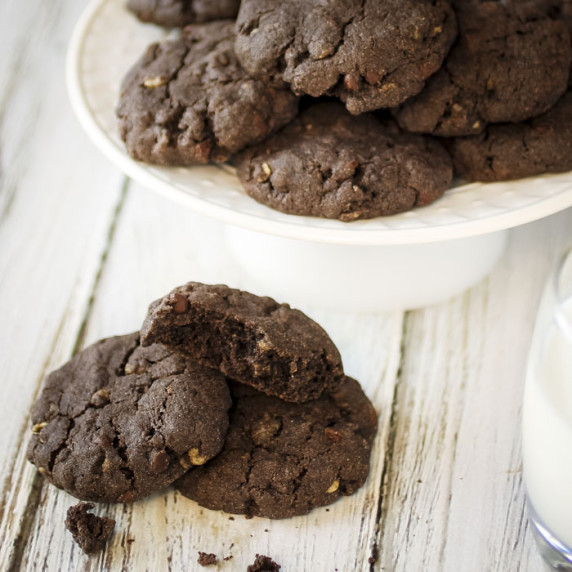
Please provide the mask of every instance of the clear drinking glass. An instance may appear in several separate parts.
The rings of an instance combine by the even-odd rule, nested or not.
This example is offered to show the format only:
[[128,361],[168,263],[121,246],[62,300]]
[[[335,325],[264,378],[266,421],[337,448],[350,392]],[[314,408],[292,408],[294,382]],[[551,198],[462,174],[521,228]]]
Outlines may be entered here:
[[548,566],[555,570],[572,571],[572,249],[563,258],[547,284],[537,318],[528,364],[523,410],[523,465],[530,523],[541,554]]

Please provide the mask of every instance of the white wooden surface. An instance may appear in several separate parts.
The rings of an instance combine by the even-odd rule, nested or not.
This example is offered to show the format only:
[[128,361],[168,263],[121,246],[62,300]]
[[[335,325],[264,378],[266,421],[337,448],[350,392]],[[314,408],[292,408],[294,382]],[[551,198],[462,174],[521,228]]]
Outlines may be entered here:
[[[170,490],[130,506],[100,506],[97,511],[117,519],[116,533],[104,553],[90,559],[76,547],[63,525],[65,511],[75,500],[46,484],[24,457],[29,435],[28,411],[45,373],[68,359],[74,351],[103,336],[137,330],[150,301],[189,279],[248,287],[247,282],[226,252],[222,225],[200,218],[125,180],[99,153],[81,132],[69,109],[62,77],[66,42],[85,1],[4,0],[0,4],[0,36],[4,50],[0,66],[0,408],[0,570],[198,570],[197,551],[214,552],[223,560],[218,570],[245,570],[257,553],[269,554],[282,564],[284,572],[369,570],[404,571],[537,571],[541,566],[527,527],[521,476],[519,420],[526,354],[543,281],[560,252],[572,242],[572,210],[513,231],[506,255],[489,279],[450,302],[417,312],[362,316],[329,313],[302,307],[325,326],[341,349],[347,372],[361,381],[381,416],[368,484],[358,494],[302,517],[281,521],[235,517],[207,511]],[[375,566],[368,562],[375,545],[379,556]]]

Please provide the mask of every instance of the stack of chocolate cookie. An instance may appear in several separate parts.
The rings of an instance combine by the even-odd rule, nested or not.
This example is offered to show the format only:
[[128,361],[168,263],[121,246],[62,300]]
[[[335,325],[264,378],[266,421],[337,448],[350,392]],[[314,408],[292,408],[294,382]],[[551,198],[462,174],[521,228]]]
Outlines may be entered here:
[[239,514],[277,518],[305,514],[315,507],[330,504],[342,495],[350,495],[365,483],[369,470],[369,456],[377,424],[376,412],[356,381],[344,375],[339,351],[323,329],[302,313],[283,304],[228,287],[189,283],[152,304],[140,332],[102,340],[82,351],[61,368],[48,375],[32,413],[32,438],[27,457],[52,484],[83,500],[102,502],[133,502],[174,483],[178,490],[204,507]]
[[455,171],[468,180],[496,181],[572,169],[572,95],[567,91],[572,53],[568,25],[572,20],[569,0],[490,1],[486,0],[356,0],[314,3],[303,0],[254,0],[206,2],[201,0],[129,0],[129,8],[142,19],[162,25],[184,26],[179,39],[152,45],[124,79],[117,113],[123,140],[134,159],[161,165],[185,165],[232,160],[246,192],[258,201],[282,212],[351,221],[393,214],[436,201],[450,185]]

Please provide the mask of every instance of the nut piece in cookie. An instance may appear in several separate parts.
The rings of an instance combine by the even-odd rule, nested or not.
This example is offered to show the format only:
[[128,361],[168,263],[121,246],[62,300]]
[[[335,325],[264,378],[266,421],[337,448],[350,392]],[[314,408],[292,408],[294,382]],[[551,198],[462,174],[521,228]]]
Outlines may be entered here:
[[190,282],[151,304],[141,331],[143,345],[162,343],[208,367],[217,369],[232,379],[251,385],[264,392],[292,402],[302,402],[317,398],[324,389],[333,389],[342,378],[343,370],[339,352],[325,331],[316,323],[301,312],[267,297],[261,297],[222,285],[208,285]]
[[236,17],[241,0],[128,0],[127,7],[132,12],[142,21],[168,27],[182,27],[194,23],[200,23]]
[[438,70],[456,36],[457,28],[455,17],[448,0],[346,0],[335,2],[309,2],[305,0],[242,0],[237,20],[236,54],[243,65],[254,77],[289,84],[295,93],[316,97],[326,94],[334,95],[342,99],[351,113],[356,114],[375,109],[395,106],[421,91],[426,79]]
[[228,424],[228,411],[231,405],[227,383],[220,373],[200,366],[188,358],[157,344],[144,348],[139,345],[139,333],[101,340],[85,349],[59,369],[48,375],[32,412],[33,433],[28,451],[28,458],[52,484],[83,500],[102,502],[132,502],[167,486],[192,466],[197,458],[203,462],[217,454],[222,447]]
[[65,523],[66,527],[72,534],[74,539],[86,554],[93,554],[101,550],[105,545],[115,526],[115,520],[94,515],[89,512],[95,508],[94,503],[80,503],[68,509]]
[[261,203],[285,213],[338,219],[347,222],[403,212],[417,206],[424,206],[438,199],[450,185],[453,173],[449,155],[439,143],[429,138],[404,133],[392,122],[381,122],[372,113],[353,117],[338,103],[321,103],[310,107],[288,126],[263,143],[246,150],[235,159],[239,179],[249,196]]
[[268,556],[256,554],[256,558],[253,564],[247,567],[247,572],[279,572],[281,566],[275,562]]
[[569,34],[564,23],[532,10],[490,1],[474,2],[459,2],[458,13],[460,29],[460,37],[448,56],[442,69],[429,80],[425,89],[417,96],[407,101],[395,114],[400,125],[409,131],[446,136],[468,136],[481,133],[488,123],[520,122],[548,111],[566,91],[571,59],[571,50]]
[[123,80],[119,104],[116,111],[119,120],[120,134],[130,155],[137,160],[160,165],[189,165],[195,163],[222,162],[247,146],[262,140],[294,118],[297,112],[298,98],[287,89],[268,86],[262,81],[250,78],[238,63],[233,51],[234,27],[232,22],[222,21],[187,28],[180,39],[151,45]]
[[335,392],[325,391],[319,399],[300,404],[289,403],[261,393],[247,386],[236,383],[231,384],[234,406],[231,412],[230,426],[223,451],[205,465],[191,470],[176,482],[175,486],[181,493],[204,507],[229,513],[278,519],[305,514],[314,508],[330,504],[343,495],[351,495],[365,483],[369,470],[370,451],[377,424],[376,413],[356,380],[346,377]]
[[468,180],[489,182],[515,179],[548,173],[566,172],[572,170],[572,91],[568,91],[564,97],[546,114],[519,124],[501,124],[488,126],[485,132],[477,136],[451,140],[449,148],[452,155],[456,172],[462,177]]

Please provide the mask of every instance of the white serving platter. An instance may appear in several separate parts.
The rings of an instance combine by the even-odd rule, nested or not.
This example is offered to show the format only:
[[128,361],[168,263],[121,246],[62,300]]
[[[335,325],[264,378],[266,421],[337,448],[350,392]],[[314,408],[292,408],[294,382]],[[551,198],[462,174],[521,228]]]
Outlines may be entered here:
[[115,111],[122,77],[140,56],[148,44],[168,37],[168,32],[156,26],[141,23],[125,9],[125,0],[93,0],[79,20],[70,43],[67,62],[67,81],[72,106],[88,136],[107,157],[135,181],[196,212],[226,223],[229,247],[251,281],[251,288],[293,303],[309,303],[355,311],[387,310],[420,307],[443,300],[474,284],[489,272],[503,252],[508,229],[548,216],[572,205],[572,172],[493,184],[458,184],[432,205],[393,216],[345,223],[339,221],[282,214],[258,203],[246,195],[229,165],[202,165],[190,167],[158,167],[137,162],[128,155],[119,137]]
[[188,168],[160,168],[133,161],[126,152],[119,138],[115,113],[121,79],[149,43],[164,38],[167,32],[158,27],[141,24],[124,8],[125,0],[94,0],[85,11],[77,25],[69,49],[67,76],[72,105],[82,125],[98,147],[133,179],[201,213],[244,228],[291,238],[346,244],[403,244],[422,243],[468,237],[513,227],[547,216],[572,205],[572,173],[561,174],[503,183],[459,185],[449,190],[444,197],[432,205],[398,215],[348,223],[317,218],[286,215],[259,204],[245,194],[231,168],[224,166],[199,166]]

